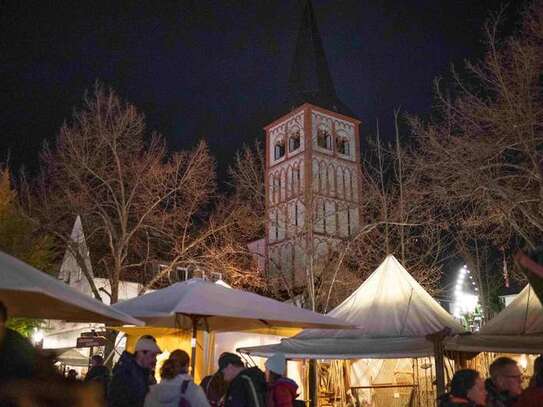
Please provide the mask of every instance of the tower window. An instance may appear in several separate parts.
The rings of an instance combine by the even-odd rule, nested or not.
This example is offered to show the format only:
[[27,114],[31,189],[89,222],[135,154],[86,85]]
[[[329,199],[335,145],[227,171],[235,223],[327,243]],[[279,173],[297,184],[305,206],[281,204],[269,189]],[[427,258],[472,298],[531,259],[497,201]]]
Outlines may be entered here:
[[277,160],[281,158],[285,155],[285,145],[283,141],[276,143],[274,149],[274,159]]
[[327,149],[332,150],[332,137],[330,133],[327,129],[322,128],[318,130],[317,137],[317,143],[319,147]]
[[350,155],[350,145],[349,141],[345,138],[341,137],[338,137],[336,141],[336,148],[338,153],[345,155]]
[[300,131],[298,130],[294,132],[293,132],[289,138],[289,143],[288,141],[289,148],[289,152],[292,152],[296,150],[300,147]]
[[351,208],[347,207],[347,233],[349,237],[350,237],[352,233],[351,220],[351,216],[350,209]]

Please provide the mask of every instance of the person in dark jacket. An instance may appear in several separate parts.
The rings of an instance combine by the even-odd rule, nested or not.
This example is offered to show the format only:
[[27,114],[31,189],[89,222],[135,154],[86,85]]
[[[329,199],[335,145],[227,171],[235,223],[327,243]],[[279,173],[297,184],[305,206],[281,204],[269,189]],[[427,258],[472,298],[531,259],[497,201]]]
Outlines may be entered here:
[[456,371],[450,383],[451,391],[440,397],[439,407],[454,407],[458,406],[467,407],[472,407],[485,406],[487,394],[484,383],[477,371],[470,369]]
[[146,335],[139,338],[136,344],[134,354],[125,351],[114,368],[112,377],[108,391],[108,407],[142,407],[151,382],[151,374],[156,365],[156,357],[161,351],[156,342],[155,338],[149,335]]
[[227,391],[228,385],[224,379],[222,372],[219,370],[211,375],[209,375],[203,378],[200,384],[204,391],[209,402],[212,407],[218,407],[224,405],[224,397]]
[[276,353],[265,362],[266,372],[266,377],[268,384],[268,388],[266,402],[266,407],[293,407],[297,394],[298,385],[292,380],[284,376],[286,369],[286,359],[283,353]]
[[534,362],[534,373],[530,381],[530,386],[523,392],[514,405],[516,407],[536,407],[543,406],[543,357],[539,356]]
[[485,382],[488,395],[487,402],[487,406],[492,407],[508,407],[513,406],[522,392],[522,374],[515,360],[507,357],[499,357],[489,367],[490,378]]
[[224,407],[264,407],[266,395],[266,382],[264,373],[256,367],[246,368],[242,360],[238,355],[231,353],[223,353],[219,359],[219,369],[222,373],[225,381],[229,383],[228,389],[225,398]]
[[98,384],[102,390],[104,397],[107,393],[107,389],[109,384],[110,378],[110,372],[108,368],[104,365],[104,358],[100,355],[93,355],[91,359],[91,367],[85,377],[84,382],[91,384]]
[[38,355],[30,341],[17,332],[7,327],[6,324],[8,317],[7,309],[1,301],[0,304],[0,383],[4,383],[12,380],[25,379],[29,379],[35,374]]

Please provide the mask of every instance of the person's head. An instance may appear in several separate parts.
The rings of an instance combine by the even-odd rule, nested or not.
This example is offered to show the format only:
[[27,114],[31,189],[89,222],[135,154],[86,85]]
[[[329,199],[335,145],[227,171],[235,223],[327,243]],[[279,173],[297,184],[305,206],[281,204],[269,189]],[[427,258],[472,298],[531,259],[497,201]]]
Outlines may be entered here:
[[272,356],[266,360],[265,364],[266,372],[266,377],[268,381],[272,383],[279,378],[285,374],[286,366],[286,359],[284,353],[277,353]]
[[190,358],[188,354],[184,350],[178,349],[172,352],[167,360],[163,364],[160,371],[161,378],[172,379],[176,376],[182,373],[187,373],[190,362]]
[[477,371],[470,369],[464,369],[456,372],[455,373],[451,381],[451,395],[457,397],[467,399],[472,401],[478,405],[485,406],[487,393],[482,379]]
[[100,355],[93,355],[91,359],[91,363],[92,367],[95,367],[102,366],[104,363],[103,357]]
[[142,367],[148,369],[154,369],[156,365],[156,358],[158,354],[162,353],[156,342],[156,340],[153,336],[149,335],[144,335],[138,339],[135,348],[135,359],[138,364]]
[[499,357],[490,366],[489,371],[492,382],[499,392],[507,392],[513,396],[519,396],[522,392],[522,374],[517,364],[514,360],[507,357]]
[[543,356],[539,355],[534,361],[534,370],[533,377],[531,383],[531,385],[538,387],[543,387]]
[[239,356],[233,353],[225,352],[219,358],[219,371],[221,371],[226,382],[231,382],[245,367],[243,362]]
[[75,379],[77,378],[77,374],[76,370],[72,369],[71,368],[68,372],[68,376],[67,374],[68,379]]

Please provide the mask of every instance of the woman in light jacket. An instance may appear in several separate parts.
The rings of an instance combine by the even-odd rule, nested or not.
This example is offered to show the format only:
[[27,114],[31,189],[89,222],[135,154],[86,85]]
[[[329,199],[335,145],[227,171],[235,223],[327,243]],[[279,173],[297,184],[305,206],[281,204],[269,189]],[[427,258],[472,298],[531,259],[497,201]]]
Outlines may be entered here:
[[182,396],[186,400],[191,407],[210,407],[206,397],[201,387],[195,384],[192,377],[188,373],[188,367],[190,363],[189,355],[184,351],[179,349],[172,352],[169,358],[164,362],[160,372],[162,381],[158,384],[151,386],[150,390],[146,397],[144,407],[179,407]]

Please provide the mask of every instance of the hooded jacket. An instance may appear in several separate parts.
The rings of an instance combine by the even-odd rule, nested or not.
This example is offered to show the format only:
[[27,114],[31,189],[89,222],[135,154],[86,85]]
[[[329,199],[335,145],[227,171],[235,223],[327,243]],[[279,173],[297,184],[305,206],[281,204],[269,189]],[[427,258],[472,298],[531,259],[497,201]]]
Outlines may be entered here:
[[108,391],[108,407],[142,407],[144,404],[145,397],[149,389],[150,371],[140,366],[136,361],[133,355],[125,351],[114,368]]
[[202,388],[194,383],[192,377],[188,374],[184,373],[178,375],[172,379],[164,379],[158,384],[151,386],[149,392],[146,397],[144,407],[178,407],[181,397],[181,389],[184,381],[189,381],[188,385],[184,394],[185,399],[189,402],[191,407],[208,407],[210,406]]
[[229,385],[225,398],[225,407],[265,407],[267,386],[264,373],[258,367],[252,367],[243,370],[235,377]]
[[293,403],[297,396],[297,392],[298,386],[294,381],[286,377],[282,377],[274,382],[268,385],[268,390],[267,394],[266,407],[292,407]]

